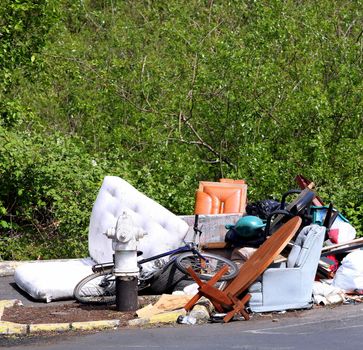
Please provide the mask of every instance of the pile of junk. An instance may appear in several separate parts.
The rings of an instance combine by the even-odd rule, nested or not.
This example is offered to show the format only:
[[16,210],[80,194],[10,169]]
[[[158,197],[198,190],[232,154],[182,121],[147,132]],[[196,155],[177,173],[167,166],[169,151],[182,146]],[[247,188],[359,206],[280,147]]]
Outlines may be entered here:
[[48,302],[64,299],[75,299],[82,303],[93,303],[116,304],[118,311],[136,311],[138,307],[138,296],[163,294],[164,305],[168,304],[171,309],[150,307],[139,310],[138,315],[169,311],[181,306],[183,319],[201,303],[208,303],[207,317],[219,317],[225,322],[237,317],[248,320],[253,313],[306,309],[319,305],[338,303],[361,302],[363,294],[363,238],[357,238],[356,230],[342,214],[330,203],[324,203],[314,190],[315,184],[299,174],[295,179],[300,189],[288,190],[279,201],[268,199],[252,203],[247,201],[247,183],[243,180],[221,179],[217,182],[201,181],[195,195],[195,210],[193,215],[177,216],[139,191],[126,181],[113,175],[105,177],[93,207],[89,227],[89,257],[68,260],[24,263],[15,270],[14,278],[17,285],[36,300]]

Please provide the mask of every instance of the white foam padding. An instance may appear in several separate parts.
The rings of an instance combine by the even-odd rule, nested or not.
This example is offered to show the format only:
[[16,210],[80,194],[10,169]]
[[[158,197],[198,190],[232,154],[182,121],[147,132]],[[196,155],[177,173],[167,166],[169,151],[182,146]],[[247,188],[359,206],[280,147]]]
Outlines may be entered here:
[[16,268],[14,275],[14,279],[17,285],[35,299],[50,302],[54,300],[67,299],[72,299],[74,288],[80,280],[92,273],[92,267],[95,263],[94,259],[88,258],[80,259],[62,261],[57,261],[35,262],[25,263]]
[[106,176],[104,180],[93,207],[90,221],[89,232],[89,252],[91,257],[96,261],[100,263],[112,261],[112,256],[114,252],[112,249],[112,240],[108,239],[104,234],[108,228],[115,226],[118,217],[125,211],[130,214],[134,223],[139,227],[146,231],[147,235],[141,239],[138,245],[138,250],[143,252],[142,258],[147,258],[152,256],[180,246],[188,230],[188,224],[180,218],[150,198],[140,192],[127,182],[119,177],[111,176]]

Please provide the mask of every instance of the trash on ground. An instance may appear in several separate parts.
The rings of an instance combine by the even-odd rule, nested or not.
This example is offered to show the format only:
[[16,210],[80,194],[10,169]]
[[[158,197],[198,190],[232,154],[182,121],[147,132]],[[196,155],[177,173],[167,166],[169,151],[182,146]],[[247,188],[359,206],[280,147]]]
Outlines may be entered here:
[[363,289],[363,250],[356,250],[356,251],[349,253],[342,261],[341,265],[338,269],[334,277],[333,285],[340,288],[346,292],[350,292],[355,290],[359,290]]
[[[357,232],[351,223],[331,204],[325,206],[314,190],[314,183],[299,174],[296,179],[301,189],[287,191],[279,201],[269,199],[247,204],[247,183],[243,180],[222,179],[218,182],[201,181],[196,192],[194,215],[177,216],[140,192],[122,179],[112,176],[105,177],[92,211],[89,233],[89,258],[45,263],[33,263],[29,266],[23,265],[15,271],[15,282],[35,299],[48,301],[72,298],[74,288],[80,280],[89,274],[96,263],[109,263],[113,260],[115,245],[103,234],[114,227],[121,214],[129,216],[132,229],[139,229],[146,233],[132,248],[134,258],[132,271],[139,281],[146,282],[145,290],[154,286],[157,294],[162,294],[157,302],[136,310],[140,321],[132,320],[134,324],[165,322],[175,322],[191,325],[211,321],[248,320],[253,312],[285,312],[290,309],[311,308],[313,304],[326,305],[341,303],[357,303],[363,301],[363,249],[363,238],[356,238]],[[218,259],[215,268],[207,271],[202,261],[209,267],[208,259],[190,262],[183,270],[171,256],[160,256],[170,250],[179,249],[187,239],[193,241],[200,254],[216,253],[222,260]],[[239,263],[232,280],[219,282],[229,268],[218,265],[222,261]],[[124,230],[120,229],[113,237],[117,244],[124,240]],[[122,265],[114,270],[112,264],[108,274],[115,281]],[[141,259],[150,258],[161,257],[154,260],[147,260],[145,266],[138,263]],[[183,261],[193,260],[196,255]],[[287,202],[293,194],[294,200]]]
[[344,303],[346,298],[345,297],[344,291],[325,282],[319,281],[315,281],[313,285],[312,293],[313,295],[314,303],[320,305],[329,305],[333,304]]

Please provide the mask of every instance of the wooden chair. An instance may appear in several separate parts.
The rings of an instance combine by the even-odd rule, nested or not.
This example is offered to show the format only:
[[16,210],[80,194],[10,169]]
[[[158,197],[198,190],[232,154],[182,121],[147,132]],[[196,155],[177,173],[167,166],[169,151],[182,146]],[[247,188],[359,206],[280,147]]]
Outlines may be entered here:
[[293,237],[301,225],[302,219],[296,216],[283,225],[269,238],[261,245],[247,262],[242,265],[238,274],[227,286],[224,290],[220,290],[213,286],[227,270],[227,266],[223,267],[212,279],[206,282],[201,281],[191,267],[187,268],[189,273],[199,286],[199,291],[184,307],[188,312],[200,298],[204,296],[210,299],[218,312],[222,312],[229,311],[224,318],[224,322],[227,322],[239,311],[246,320],[250,318],[244,306],[249,300],[251,296],[246,292],[250,286],[268,267],[281,252]]

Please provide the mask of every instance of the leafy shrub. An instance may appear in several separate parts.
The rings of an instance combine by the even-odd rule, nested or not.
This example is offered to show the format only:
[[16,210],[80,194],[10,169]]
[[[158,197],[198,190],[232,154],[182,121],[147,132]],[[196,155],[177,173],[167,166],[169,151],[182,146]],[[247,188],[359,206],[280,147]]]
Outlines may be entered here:
[[85,256],[87,250],[87,230],[91,209],[103,177],[102,169],[84,150],[82,144],[79,140],[66,137],[56,133],[48,136],[29,133],[20,134],[0,128],[0,147],[3,151],[0,155],[0,204],[1,216],[0,225],[1,233],[0,256],[4,259],[67,257]]

